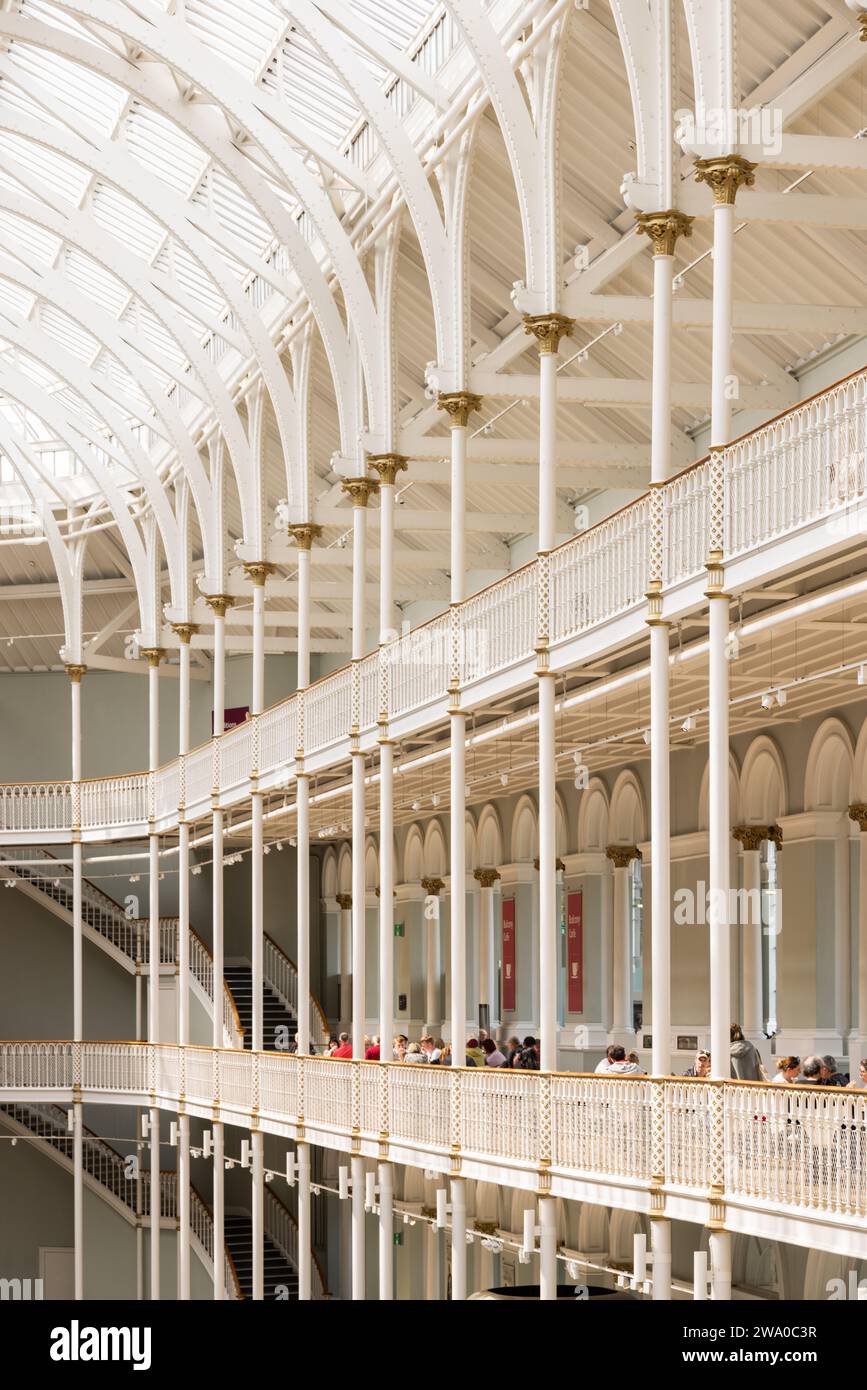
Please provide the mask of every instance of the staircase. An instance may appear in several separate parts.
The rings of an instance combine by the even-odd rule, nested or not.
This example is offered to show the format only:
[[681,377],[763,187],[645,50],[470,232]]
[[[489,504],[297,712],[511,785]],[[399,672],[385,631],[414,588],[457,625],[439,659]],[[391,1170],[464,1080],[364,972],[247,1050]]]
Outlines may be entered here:
[[[267,981],[263,989],[263,1050],[288,1051],[287,1042],[296,1037],[297,1019]],[[252,1048],[252,1019],[253,1001],[252,968],[248,963],[238,963],[224,967],[224,977],[233,997],[243,1031],[243,1047],[248,1049]]]
[[[231,1256],[237,1275],[240,1293],[243,1298],[252,1299],[253,1293],[252,1232],[252,1216],[246,1212],[233,1211],[225,1214],[225,1241],[227,1250]],[[285,1254],[266,1232],[264,1240],[264,1296],[265,1300],[286,1299],[296,1300],[298,1296],[298,1275]]]
[[[150,1211],[150,1180],[146,1177],[140,1184],[130,1176],[127,1159],[86,1127],[83,1132],[83,1164],[85,1185],[99,1196],[133,1226],[148,1219]],[[0,1106],[0,1123],[15,1134],[42,1140],[48,1153],[68,1172],[73,1172],[73,1135],[68,1129],[66,1111],[54,1105],[11,1104]],[[214,1230],[211,1213],[194,1187],[190,1187],[190,1213],[191,1245],[209,1274],[213,1273]],[[178,1220],[177,1175],[172,1170],[160,1173],[160,1221],[171,1229],[176,1229]],[[243,1296],[226,1241],[223,1259],[225,1297],[235,1301]]]
[[[87,879],[82,880],[82,918],[84,935],[131,974],[140,970],[149,963],[149,919],[128,918],[123,907]],[[39,867],[4,863],[10,856],[0,851],[0,877],[19,885],[28,895],[50,907],[55,914],[71,924],[73,919],[73,877],[71,867],[59,863],[47,850],[28,846],[25,857],[42,861]],[[283,1024],[294,1038],[297,1028],[297,971],[293,963],[266,934],[264,944],[265,990],[265,1048],[274,1051],[274,1029]],[[239,979],[238,993],[249,1000],[246,1015],[241,1018],[234,990],[230,988],[228,969],[224,977],[222,1002],[224,1045],[232,1048],[251,1047],[252,990]],[[212,1017],[214,1005],[213,958],[198,934],[190,927],[189,936],[190,987]],[[161,917],[159,937],[160,965],[175,967],[178,956],[178,919]],[[323,1045],[328,1037],[327,1021],[317,998],[310,994],[311,1043]]]

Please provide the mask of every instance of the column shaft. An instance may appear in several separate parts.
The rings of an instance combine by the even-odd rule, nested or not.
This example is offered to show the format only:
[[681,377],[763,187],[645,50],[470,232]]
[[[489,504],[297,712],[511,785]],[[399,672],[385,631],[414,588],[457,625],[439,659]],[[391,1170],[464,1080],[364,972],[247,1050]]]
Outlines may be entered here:
[[[651,947],[653,987],[651,1027],[652,1031],[652,1073],[657,1076],[669,1074],[671,1063],[670,952],[671,897],[670,880],[669,646],[667,625],[653,624],[650,628],[651,691],[650,696],[651,731]],[[628,941],[631,934],[627,904],[625,933]],[[626,973],[631,984],[631,947]]]
[[394,1027],[394,896],[393,769],[393,745],[387,740],[380,742],[380,839],[379,962],[379,1024],[381,1060],[389,1060]]
[[557,1264],[556,1259],[557,1249],[556,1200],[549,1196],[538,1196],[538,1213],[540,1233],[539,1242],[540,1300],[557,1300]]
[[651,1218],[650,1225],[652,1264],[652,1297],[654,1301],[671,1301],[671,1222],[666,1217]]
[[297,941],[298,1005],[297,1052],[302,1055],[311,1051],[310,1007],[310,906],[309,897],[310,845],[309,780],[306,774],[299,773],[296,783],[297,825],[296,835],[297,855]]
[[251,1134],[252,1176],[252,1253],[253,1275],[253,1299],[261,1302],[264,1298],[264,1136],[261,1130],[253,1130]]
[[222,1122],[214,1121],[212,1128],[213,1180],[213,1228],[214,1232],[213,1267],[213,1295],[215,1301],[223,1301],[225,1297],[225,1280],[224,1276],[225,1256],[225,1182],[224,1127]]
[[74,1225],[74,1299],[81,1302],[84,1298],[84,1224],[83,1109],[81,1101],[75,1098],[73,1106]]
[[757,918],[753,905],[760,903],[761,881],[761,851],[757,849],[744,849],[742,855],[742,865],[744,896],[747,905],[746,918],[741,925],[742,961],[742,1002],[743,1024],[745,1035],[753,1041],[763,1034],[763,973],[761,912]]
[[452,1301],[465,1301],[467,1297],[467,1246],[466,1239],[467,1227],[466,1180],[460,1177],[453,1177],[451,1184],[452,1212]]
[[363,1156],[351,1155],[351,1177],[352,1187],[351,1200],[352,1222],[352,1258],[351,1263],[352,1301],[363,1301],[365,1297],[365,1172]]
[[306,1143],[300,1142],[297,1146],[298,1239],[299,1259],[299,1301],[310,1301],[312,1294],[312,1236],[310,1180],[311,1168],[311,1157],[310,1146]]
[[394,1299],[393,1254],[394,1213],[393,1206],[394,1197],[393,1164],[383,1161],[379,1167],[379,1301],[390,1301]]

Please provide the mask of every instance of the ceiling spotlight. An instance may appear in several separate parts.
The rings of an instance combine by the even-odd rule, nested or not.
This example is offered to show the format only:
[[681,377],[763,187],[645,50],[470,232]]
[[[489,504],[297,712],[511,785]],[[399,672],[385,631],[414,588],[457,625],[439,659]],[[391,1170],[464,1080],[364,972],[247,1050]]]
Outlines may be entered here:
[[295,838],[293,836],[289,841],[290,847],[296,847],[297,842]]
[[777,704],[781,707],[786,704],[787,696],[787,691],[783,688],[778,688],[775,693]]
[[470,784],[465,784],[464,793],[466,798],[470,796],[471,790]]
[[11,878],[7,878],[4,880],[6,888],[15,888],[15,879]]
[[282,852],[283,846],[282,841],[277,841],[275,847],[278,852]]
[[576,766],[582,764],[583,760],[583,749],[579,748],[576,748],[573,753],[573,760]]
[[412,807],[411,807],[413,811],[417,812],[421,809],[421,805],[420,801],[416,799],[412,803]]
[[140,874],[136,873],[130,874],[129,881],[131,883],[136,883],[140,881]]
[[439,806],[441,798],[439,793],[436,792],[431,795],[431,802],[434,807]]
[[193,865],[191,868],[191,873],[196,876],[200,875],[202,871],[202,865]]
[[774,694],[770,691],[766,691],[761,698],[761,706],[765,709],[769,709],[773,707],[774,703]]
[[681,727],[682,727],[683,732],[688,733],[693,732],[697,724],[694,715],[690,714],[684,720]]
[[263,853],[267,856],[270,852],[270,845],[266,844],[263,847]]
[[507,772],[502,772],[500,775],[500,782],[503,787],[508,786],[509,782],[509,777]]
[[740,645],[737,631],[731,631],[726,640],[726,655],[731,660],[737,660],[740,654]]
[[643,738],[645,745],[650,746],[651,740],[651,734],[650,729],[645,729],[643,733]]
[[860,664],[857,670],[857,683],[859,686],[867,684],[867,665]]

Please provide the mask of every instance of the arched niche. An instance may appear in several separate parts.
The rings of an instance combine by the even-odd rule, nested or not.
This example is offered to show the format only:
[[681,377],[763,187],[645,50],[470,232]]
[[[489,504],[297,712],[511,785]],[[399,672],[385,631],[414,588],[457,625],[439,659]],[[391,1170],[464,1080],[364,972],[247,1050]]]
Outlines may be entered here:
[[511,863],[532,863],[537,856],[538,838],[538,822],[535,804],[529,796],[525,794],[519,799],[513,815],[511,837]]
[[865,719],[859,731],[855,748],[852,784],[852,797],[853,801],[862,803],[867,802],[867,719]]
[[425,876],[444,877],[448,875],[448,852],[446,839],[441,822],[437,819],[433,819],[427,825],[424,837],[423,860]]
[[616,779],[611,796],[608,827],[609,831],[610,843],[628,845],[638,844],[647,838],[646,826],[647,820],[643,790],[635,774],[628,769],[621,772]]
[[477,839],[478,867],[498,868],[503,862],[503,831],[499,813],[493,805],[487,804],[482,810],[478,820]]
[[833,810],[845,812],[852,801],[855,758],[851,735],[846,726],[838,718],[830,718],[823,721],[812,740],[807,760],[804,788],[804,806],[806,810]]
[[347,845],[343,844],[338,852],[337,863],[337,892],[351,894],[352,884],[352,863],[350,850]]
[[372,840],[368,838],[365,848],[365,887],[368,892],[372,892],[379,886],[379,858],[377,844]]
[[334,898],[338,890],[338,876],[337,855],[334,849],[329,847],[323,857],[321,875],[321,894],[323,898],[330,899]]
[[408,830],[404,846],[403,863],[403,875],[402,882],[407,883],[417,883],[425,876],[424,859],[424,843],[421,831],[417,825],[413,824]]
[[465,814],[465,864],[467,873],[471,874],[475,868],[479,867],[478,858],[478,849],[476,825],[471,813],[468,810]]
[[[741,781],[737,762],[734,755],[730,752],[729,763],[729,778],[730,818],[732,826],[741,822]],[[709,763],[705,762],[699,795],[698,820],[698,831],[707,831],[709,827]]]
[[580,799],[578,818],[578,829],[577,848],[579,852],[603,852],[610,842],[608,833],[609,821],[609,803],[607,791],[603,782],[598,778],[591,778]]
[[568,834],[568,821],[564,803],[558,790],[555,795],[555,850],[557,855],[561,857],[569,853]]
[[744,758],[740,781],[741,789],[741,814],[746,824],[771,824],[787,814],[788,792],[785,764],[776,742],[767,735],[760,735],[752,741]]

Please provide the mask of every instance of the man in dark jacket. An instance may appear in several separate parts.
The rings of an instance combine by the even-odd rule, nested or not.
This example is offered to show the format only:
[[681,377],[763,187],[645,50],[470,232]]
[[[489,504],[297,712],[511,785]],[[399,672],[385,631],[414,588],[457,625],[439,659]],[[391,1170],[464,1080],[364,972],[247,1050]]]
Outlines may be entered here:
[[849,1080],[849,1076],[838,1071],[836,1060],[832,1055],[825,1055],[819,1059],[822,1064],[820,1080],[820,1084],[835,1087],[847,1087]]

